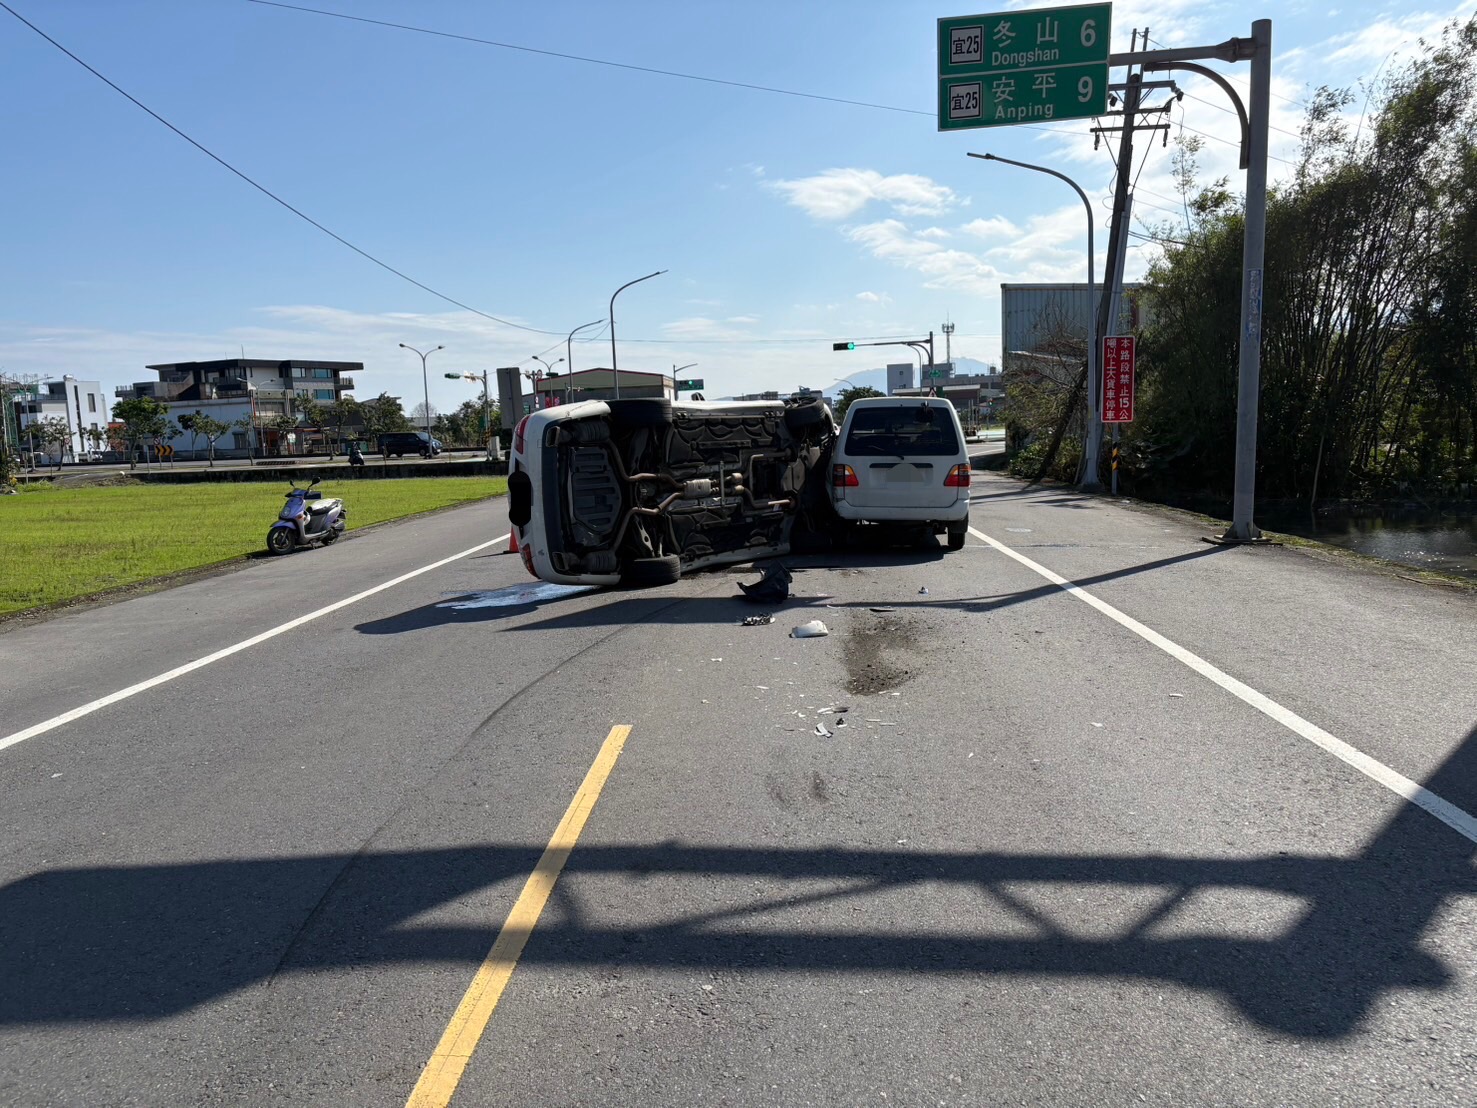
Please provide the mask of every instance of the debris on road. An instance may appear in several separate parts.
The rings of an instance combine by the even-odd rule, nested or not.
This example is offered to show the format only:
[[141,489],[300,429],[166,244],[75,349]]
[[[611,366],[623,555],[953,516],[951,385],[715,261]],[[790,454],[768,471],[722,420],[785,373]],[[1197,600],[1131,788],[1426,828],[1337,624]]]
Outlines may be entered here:
[[1172,698],[1184,698],[1185,694],[1179,693],[1171,693],[1168,695]]
[[792,629],[791,637],[796,638],[824,637],[830,634],[825,624],[819,620],[813,620]]
[[832,732],[822,723],[818,723],[812,733],[819,737],[832,737]]
[[738,587],[749,601],[757,603],[775,604],[784,602],[789,596],[789,584],[794,579],[791,573],[782,563],[776,562],[769,566],[761,580],[752,584],[740,581]]
[[923,586],[918,590],[918,595],[929,595],[927,587]]
[[742,621],[742,625],[747,627],[768,625],[774,623],[774,616],[768,612],[756,615],[745,617]]
[[869,607],[869,611],[880,614],[893,613],[896,609],[889,606],[875,606],[873,607]]

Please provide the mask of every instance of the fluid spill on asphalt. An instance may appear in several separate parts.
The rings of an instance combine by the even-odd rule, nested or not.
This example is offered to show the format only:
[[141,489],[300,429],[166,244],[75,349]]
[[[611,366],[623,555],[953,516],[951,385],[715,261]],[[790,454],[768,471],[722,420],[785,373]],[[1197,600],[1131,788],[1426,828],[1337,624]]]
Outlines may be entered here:
[[526,584],[519,584],[496,590],[456,595],[456,599],[437,604],[438,608],[462,610],[532,604],[593,591],[598,586],[588,585],[569,585],[545,582],[533,582]]

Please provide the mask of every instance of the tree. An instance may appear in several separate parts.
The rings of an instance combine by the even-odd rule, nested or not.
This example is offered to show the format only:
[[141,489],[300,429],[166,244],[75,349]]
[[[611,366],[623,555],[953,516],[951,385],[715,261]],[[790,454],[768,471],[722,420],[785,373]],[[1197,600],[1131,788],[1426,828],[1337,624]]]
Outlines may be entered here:
[[[1304,499],[1356,495],[1413,482],[1441,493],[1477,480],[1477,368],[1472,314],[1477,213],[1477,18],[1449,25],[1441,41],[1369,91],[1371,107],[1357,127],[1348,123],[1352,93],[1324,88],[1314,94],[1301,131],[1303,148],[1291,178],[1268,198],[1258,459],[1258,495]],[[1187,230],[1163,234],[1164,257],[1150,269],[1153,321],[1140,344],[1139,415],[1128,436],[1129,476],[1141,490],[1228,492],[1233,471],[1243,214],[1219,181],[1187,203]],[[1176,175],[1188,197],[1194,173]]]
[[102,428],[92,425],[85,430],[84,435],[88,444],[93,450],[101,452],[108,443],[107,432]]
[[197,433],[194,427],[194,420],[202,417],[202,413],[198,409],[194,414],[186,413],[176,416],[176,422],[181,431],[191,433],[191,449],[192,457],[197,451],[196,443]]
[[868,386],[854,386],[843,390],[839,393],[835,416],[838,421],[843,420],[847,410],[855,400],[870,397],[883,397],[884,393]]
[[321,432],[325,419],[324,406],[310,397],[299,397],[294,404],[300,421],[304,429],[312,428]]
[[262,421],[265,428],[274,431],[278,436],[278,453],[282,453],[282,444],[286,436],[294,431],[297,426],[297,420],[292,416],[284,414],[275,414],[266,418]]
[[410,420],[415,426],[424,429],[427,422],[427,413],[432,423],[437,419],[439,413],[435,406],[423,401],[416,404],[411,413]]
[[249,413],[235,419],[230,425],[230,429],[241,431],[245,437],[249,457],[254,463],[255,447],[260,447],[260,440],[257,434],[258,420],[253,414]]
[[39,421],[35,426],[36,436],[51,454],[54,447],[56,468],[60,470],[65,453],[71,442],[71,429],[66,419],[58,416],[49,416]]
[[328,421],[333,429],[336,444],[341,447],[343,442],[345,428],[363,423],[362,405],[352,396],[342,395],[327,406],[326,413]]
[[154,440],[163,434],[167,423],[167,407],[151,397],[142,396],[127,398],[115,404],[112,418],[123,425],[122,430],[123,437],[128,446],[130,467],[135,466],[138,445],[141,440]]
[[231,429],[231,425],[206,415],[197,412],[191,419],[191,429],[193,434],[207,439],[209,465],[214,466],[214,449],[216,441]]
[[413,430],[405,415],[399,398],[391,396],[387,393],[381,393],[377,398],[360,403],[367,435],[372,439],[382,433]]

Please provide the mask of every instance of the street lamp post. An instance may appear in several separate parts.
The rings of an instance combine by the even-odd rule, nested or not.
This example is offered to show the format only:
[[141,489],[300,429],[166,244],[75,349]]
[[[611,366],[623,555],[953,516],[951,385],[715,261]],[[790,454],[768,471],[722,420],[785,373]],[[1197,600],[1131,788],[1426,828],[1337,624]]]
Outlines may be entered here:
[[991,154],[968,153],[970,157],[1001,162],[1048,174],[1065,182],[1075,190],[1083,202],[1088,218],[1088,266],[1087,271],[1089,304],[1092,310],[1089,318],[1087,364],[1089,417],[1084,452],[1085,459],[1083,489],[1098,489],[1098,462],[1101,422],[1099,391],[1101,387],[1099,368],[1100,344],[1097,332],[1097,314],[1095,302],[1095,286],[1094,223],[1092,207],[1085,192],[1075,181],[1056,170]]
[[258,419],[256,407],[256,385],[248,379],[246,387],[249,395],[251,419],[251,425],[248,431],[248,464],[254,466],[255,458],[255,452],[253,446],[253,441],[256,436],[258,424]]
[[423,370],[424,409],[425,429],[427,440],[427,449],[429,449],[431,440],[431,407],[429,403],[428,384],[426,369],[426,360],[430,354],[438,350],[444,349],[444,345],[438,345],[431,350],[423,352],[404,343],[399,343],[399,347],[410,350],[421,358]]
[[597,320],[579,326],[571,331],[568,336],[566,342],[566,363],[568,372],[574,373],[572,358],[572,336],[580,331],[604,322],[604,320]]
[[617,362],[614,304],[616,298],[621,291],[636,284],[667,272],[662,270],[628,282],[617,289],[611,296],[608,316],[611,334],[612,362],[612,372],[614,380],[615,399],[619,399],[620,393],[620,386]]
[[488,373],[484,370],[479,374],[471,371],[443,374],[448,379],[460,379],[474,382],[481,381],[483,392],[483,406],[484,434],[486,435],[485,452],[487,459],[491,461],[501,461],[502,457],[500,441],[493,430],[490,417],[490,398]]
[[[540,363],[544,368],[544,372],[540,376],[552,378],[557,375],[554,371],[553,367],[564,362],[566,359],[556,359],[552,364],[548,362],[540,356],[531,356],[533,360]],[[535,403],[537,404],[538,397],[537,390],[537,383],[538,379],[537,375],[534,379]]]

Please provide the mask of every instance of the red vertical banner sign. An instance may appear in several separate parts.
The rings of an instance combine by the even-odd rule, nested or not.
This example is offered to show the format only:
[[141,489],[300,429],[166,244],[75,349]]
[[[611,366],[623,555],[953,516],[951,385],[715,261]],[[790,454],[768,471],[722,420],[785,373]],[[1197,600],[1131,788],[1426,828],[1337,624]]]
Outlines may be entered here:
[[1102,366],[1102,389],[1103,405],[1102,422],[1107,423],[1125,423],[1133,421],[1135,380],[1135,338],[1126,336],[1108,336],[1103,339]]

